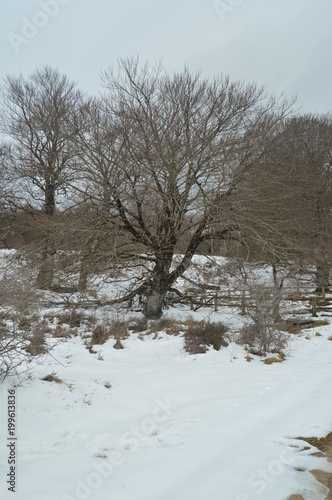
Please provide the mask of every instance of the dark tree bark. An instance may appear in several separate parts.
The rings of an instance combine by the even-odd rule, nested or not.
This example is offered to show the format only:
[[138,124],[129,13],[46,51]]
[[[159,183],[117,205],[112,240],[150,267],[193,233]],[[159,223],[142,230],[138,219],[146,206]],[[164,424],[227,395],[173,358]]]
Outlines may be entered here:
[[323,287],[325,290],[325,292],[328,292],[330,287],[330,278],[329,280],[330,271],[329,266],[325,264],[321,264],[317,265],[315,274],[316,290],[317,293],[322,293]]
[[81,292],[85,292],[87,288],[87,284],[88,278],[91,273],[91,267],[92,261],[95,257],[96,250],[98,243],[99,239],[97,235],[92,235],[84,245],[81,255],[80,273],[79,277],[78,290]]

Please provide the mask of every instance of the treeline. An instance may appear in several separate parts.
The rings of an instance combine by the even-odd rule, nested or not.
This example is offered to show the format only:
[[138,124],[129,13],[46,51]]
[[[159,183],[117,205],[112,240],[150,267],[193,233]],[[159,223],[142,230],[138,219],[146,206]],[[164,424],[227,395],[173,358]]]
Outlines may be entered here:
[[[275,274],[280,266],[289,266],[296,273],[309,267],[315,270],[317,289],[328,288],[331,263],[331,197],[332,123],[331,115],[299,114],[291,100],[268,95],[255,85],[232,81],[223,75],[210,81],[186,70],[170,75],[160,66],[140,65],[138,60],[122,60],[116,72],[110,69],[102,74],[102,94],[98,97],[87,96],[68,77],[49,67],[38,69],[29,77],[6,76],[1,87],[1,110],[0,129],[4,139],[0,145],[1,205],[1,236],[4,244],[24,247],[38,265],[36,287],[51,290],[55,279],[55,261],[62,254],[61,273],[78,274],[77,290],[86,291],[89,275],[99,271],[111,273],[113,268],[138,268],[136,285],[114,301],[130,301],[140,296],[146,318],[161,317],[164,298],[190,265],[193,256],[203,248],[218,252],[235,244],[241,246],[243,254],[271,263]],[[173,255],[180,252],[182,256],[174,268]]]

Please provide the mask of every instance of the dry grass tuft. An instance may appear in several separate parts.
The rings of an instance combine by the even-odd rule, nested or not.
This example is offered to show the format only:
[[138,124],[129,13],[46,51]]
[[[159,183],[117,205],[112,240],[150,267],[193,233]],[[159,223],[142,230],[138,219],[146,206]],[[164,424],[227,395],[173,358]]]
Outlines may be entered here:
[[270,365],[274,363],[280,363],[285,360],[283,359],[285,358],[281,359],[280,357],[269,357],[271,358],[266,358],[264,361],[262,360],[266,365]]
[[124,347],[121,342],[120,339],[117,339],[115,344],[114,344],[113,348],[116,349],[121,350],[119,349],[124,349]]
[[78,312],[74,309],[72,309],[72,310],[63,315],[59,316],[58,317],[58,325],[68,324],[71,328],[80,327],[82,320],[82,314]]
[[220,350],[221,347],[227,347],[228,343],[224,338],[227,328],[221,323],[215,323],[200,321],[202,322],[197,322],[189,326],[184,336],[185,342],[184,346],[186,351],[190,354],[196,354],[205,353],[209,347],[213,347],[216,350]]
[[55,372],[52,372],[54,373],[48,375],[41,379],[44,381],[50,382],[54,382],[58,384],[63,384],[64,382],[63,380],[58,377],[57,376]]
[[[154,333],[156,334],[161,331],[165,331],[168,335],[172,335],[177,336],[182,332],[184,331],[183,323],[181,323],[175,320],[171,319],[164,318],[159,320],[153,322],[153,323],[150,327],[148,332],[149,334]],[[154,337],[157,338],[157,335]]]
[[130,322],[128,326],[128,330],[134,333],[141,333],[148,330],[148,320],[144,317],[131,321]]
[[110,337],[111,335],[110,330],[103,325],[99,324],[94,328],[92,332],[92,336],[90,342],[91,345],[101,345],[105,343]]

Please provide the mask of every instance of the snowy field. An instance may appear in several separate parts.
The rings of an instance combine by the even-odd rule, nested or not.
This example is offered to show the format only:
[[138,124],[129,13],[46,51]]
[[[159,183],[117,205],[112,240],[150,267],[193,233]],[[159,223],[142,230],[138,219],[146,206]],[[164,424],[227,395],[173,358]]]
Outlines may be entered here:
[[[66,339],[48,339],[54,347],[27,379],[16,388],[17,412],[17,493],[8,492],[6,487],[7,461],[7,390],[11,388],[9,380],[0,386],[1,499],[40,500],[285,500],[292,494],[301,493],[305,500],[325,499],[328,491],[308,471],[316,468],[332,472],[332,465],[323,457],[315,456],[317,449],[295,438],[327,435],[332,429],[332,401],[331,392],[332,370],[332,324],[307,330],[290,337],[284,362],[266,365],[258,355],[247,363],[245,348],[233,342],[219,351],[211,349],[205,354],[190,355],[184,349],[183,336],[170,335],[162,331],[157,334],[144,335],[131,333],[123,342],[124,350],[115,350],[113,337],[102,345],[94,346],[95,354],[86,349],[84,336],[79,330],[77,336]],[[221,308],[215,313],[203,308],[195,312],[183,307],[165,310],[165,317],[184,320],[190,315],[196,320],[220,321],[235,328],[241,320],[238,309]],[[53,372],[63,383],[48,382],[41,379]]]

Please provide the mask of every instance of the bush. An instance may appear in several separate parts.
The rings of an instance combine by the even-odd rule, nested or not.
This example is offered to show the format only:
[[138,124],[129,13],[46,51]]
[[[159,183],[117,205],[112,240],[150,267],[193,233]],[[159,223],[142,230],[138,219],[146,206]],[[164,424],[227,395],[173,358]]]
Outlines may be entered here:
[[153,322],[150,327],[149,329],[149,333],[154,333],[156,334],[161,331],[165,331],[169,335],[174,335],[176,336],[180,334],[180,332],[184,330],[183,325],[175,320],[173,319],[163,318],[161,319]]
[[263,286],[259,286],[252,289],[252,293],[253,303],[247,305],[247,311],[252,321],[244,325],[240,332],[239,339],[239,343],[250,347],[252,353],[259,355],[264,355],[269,352],[276,353],[283,349],[287,342],[287,335],[281,331],[282,324],[280,323],[279,308],[280,298],[272,291],[268,288]]
[[112,337],[118,340],[125,338],[128,336],[127,328],[125,323],[118,321],[113,321],[107,326],[100,324],[94,328],[90,342],[90,345],[94,345],[98,344],[99,345],[103,344],[111,337]]
[[134,333],[140,333],[147,330],[148,328],[148,322],[146,318],[145,317],[141,317],[143,318],[136,319],[130,322],[128,329]]
[[41,356],[50,350],[46,343],[46,334],[48,331],[46,325],[36,322],[31,324],[31,318],[26,321],[20,321],[18,322],[21,327],[25,326],[26,330],[19,328],[17,324],[12,320],[0,322],[0,382],[2,382],[9,376],[16,376],[22,379],[22,373],[27,373],[26,368],[21,374],[19,368],[20,366],[30,361],[30,356]]
[[[33,314],[39,295],[31,285],[32,276],[19,271],[17,261],[12,261],[13,266],[9,267],[5,273],[4,277],[0,282],[0,299],[1,305],[4,311],[4,315],[0,321],[0,382],[5,380],[8,376],[23,378],[23,373],[28,374],[27,363],[31,360],[30,356],[37,356],[45,354],[48,350],[46,343],[45,336],[50,330],[44,322],[39,319],[37,315]],[[21,364],[25,365],[24,369],[20,370]]]
[[209,347],[213,347],[216,350],[220,350],[221,347],[226,347],[228,344],[224,337],[227,330],[224,324],[218,323],[206,322],[202,321],[190,325],[184,335],[185,342],[184,346],[186,351],[190,354],[194,354],[205,353]]
[[5,274],[5,278],[0,281],[0,301],[1,305],[7,307],[15,309],[18,317],[26,316],[39,300],[39,294],[35,288],[30,284],[29,277],[23,275],[23,273],[18,273],[14,271],[10,274]]
[[94,329],[92,333],[92,335],[90,343],[92,345],[99,345],[103,344],[107,341],[110,336],[110,333],[108,329],[103,325],[99,324]]
[[82,320],[82,314],[78,312],[74,309],[70,311],[63,315],[58,317],[58,323],[59,325],[68,324],[71,328],[80,327]]
[[255,322],[256,323],[244,325],[240,332],[239,340],[238,340],[241,345],[246,345],[251,348],[250,350],[253,354],[262,355],[269,353],[277,353],[284,349],[287,343],[287,338],[286,334],[278,329],[276,325],[272,324],[261,323]]
[[2,382],[9,376],[16,375],[19,367],[24,361],[27,355],[26,350],[28,343],[25,339],[20,336],[15,335],[15,332],[11,332],[2,322],[0,325],[0,381]]
[[36,327],[33,331],[32,335],[29,338],[29,344],[26,349],[27,352],[32,356],[37,356],[41,354],[45,354],[47,351],[46,341],[45,337],[46,333],[47,333],[43,327]]

